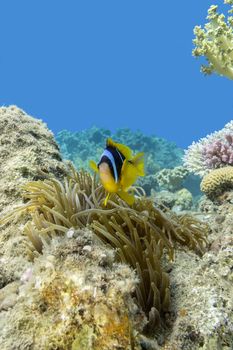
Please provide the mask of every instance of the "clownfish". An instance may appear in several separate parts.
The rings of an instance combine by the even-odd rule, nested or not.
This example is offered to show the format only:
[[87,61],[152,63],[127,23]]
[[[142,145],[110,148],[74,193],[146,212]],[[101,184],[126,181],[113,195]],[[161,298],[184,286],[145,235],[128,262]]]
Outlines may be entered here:
[[128,147],[122,144],[116,143],[112,139],[108,138],[106,143],[106,147],[104,151],[101,156],[99,163],[97,164],[92,160],[89,162],[90,166],[93,170],[99,174],[100,180],[103,186],[108,193],[105,199],[104,204],[106,206],[111,193],[115,193],[128,204],[131,205],[133,204],[135,199],[133,195],[126,191],[133,185],[136,180],[138,176],[144,176],[144,154],[145,153],[141,152],[132,157],[132,150]]

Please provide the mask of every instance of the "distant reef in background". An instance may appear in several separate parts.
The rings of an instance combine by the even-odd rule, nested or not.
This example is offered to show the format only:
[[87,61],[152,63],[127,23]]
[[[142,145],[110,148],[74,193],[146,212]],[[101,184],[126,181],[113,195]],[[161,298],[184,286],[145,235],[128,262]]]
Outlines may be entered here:
[[115,133],[111,133],[111,131],[103,128],[92,127],[92,128],[76,132],[72,132],[67,130],[62,130],[56,135],[56,139],[60,147],[63,157],[72,161],[77,168],[82,168],[89,169],[89,160],[92,159],[98,161],[105,147],[106,140],[109,136],[119,143],[127,144],[134,152],[145,152],[146,171],[149,176],[164,168],[174,168],[174,167],[182,164],[182,159],[184,152],[180,147],[179,149],[174,142],[170,142],[162,138],[157,137],[153,135],[149,136],[144,135],[141,131],[133,131],[128,128],[118,129]]
[[[60,131],[56,136],[56,140],[59,145],[61,153],[64,159],[72,161],[78,170],[83,169],[90,171],[89,162],[92,159],[98,162],[106,144],[106,139],[110,137],[115,141],[129,146],[135,153],[140,152],[145,152],[145,164],[146,176],[138,179],[137,184],[143,188],[147,195],[151,195],[153,191],[159,192],[166,191],[166,200],[164,204],[171,208],[177,203],[177,195],[180,199],[180,190],[187,188],[190,193],[188,197],[195,197],[200,195],[200,181],[198,177],[189,173],[183,166],[183,162],[184,150],[180,148],[174,143],[154,135],[148,136],[139,131],[133,131],[128,128],[122,128],[113,133],[109,130],[101,128],[93,127],[81,131],[73,132],[66,130]],[[190,209],[191,205],[186,204],[181,208]]]

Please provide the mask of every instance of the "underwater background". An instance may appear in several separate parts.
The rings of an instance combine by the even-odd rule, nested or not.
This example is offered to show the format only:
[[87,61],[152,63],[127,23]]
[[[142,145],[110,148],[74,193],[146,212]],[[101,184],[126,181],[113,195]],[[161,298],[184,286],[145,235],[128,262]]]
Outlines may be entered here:
[[171,3],[148,1],[48,1],[33,2],[12,0],[0,4],[2,16],[0,23],[2,46],[0,56],[0,350],[233,350],[233,102],[233,0],[180,1]]

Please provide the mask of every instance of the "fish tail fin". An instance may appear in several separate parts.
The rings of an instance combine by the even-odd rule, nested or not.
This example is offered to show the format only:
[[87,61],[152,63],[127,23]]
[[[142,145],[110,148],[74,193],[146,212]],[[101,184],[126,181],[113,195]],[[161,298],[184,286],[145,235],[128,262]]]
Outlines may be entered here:
[[89,164],[90,167],[93,171],[98,172],[98,167],[96,163],[92,160],[91,161],[90,159]]
[[144,154],[145,153],[141,152],[137,154],[136,154],[132,160],[133,165],[136,167],[137,171],[137,175],[140,176],[145,176],[144,165]]
[[132,205],[134,203],[135,199],[135,197],[127,192],[125,191],[118,191],[117,193],[121,199],[125,201],[128,205]]

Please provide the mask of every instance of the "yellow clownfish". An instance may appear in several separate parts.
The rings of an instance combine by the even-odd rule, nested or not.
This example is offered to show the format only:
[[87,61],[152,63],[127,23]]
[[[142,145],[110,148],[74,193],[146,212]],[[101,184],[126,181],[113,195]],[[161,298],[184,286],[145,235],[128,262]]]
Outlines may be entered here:
[[103,186],[108,193],[105,199],[104,204],[106,206],[108,200],[112,192],[119,195],[122,199],[130,205],[132,205],[134,201],[134,196],[126,191],[133,185],[136,180],[138,176],[144,176],[144,153],[142,152],[132,157],[132,152],[130,148],[122,144],[116,143],[112,139],[108,138],[106,143],[106,147],[102,155],[98,164],[96,164],[92,159],[90,162],[90,166],[95,172],[99,173],[100,179]]

